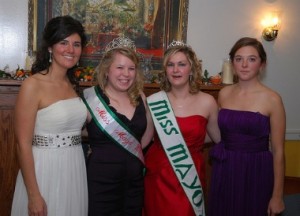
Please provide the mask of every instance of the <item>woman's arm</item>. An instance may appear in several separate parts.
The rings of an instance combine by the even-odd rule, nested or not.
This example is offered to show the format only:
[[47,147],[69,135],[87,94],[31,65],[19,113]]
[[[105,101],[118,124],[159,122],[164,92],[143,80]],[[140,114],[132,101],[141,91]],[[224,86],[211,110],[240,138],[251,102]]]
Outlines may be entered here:
[[148,147],[146,146],[150,144],[150,143],[153,138],[154,130],[154,126],[150,111],[147,103],[146,102],[146,98],[144,94],[145,93],[142,93],[142,97],[146,111],[147,125],[147,127],[145,131],[141,140],[142,148]]
[[34,162],[32,148],[32,141],[35,123],[36,115],[38,108],[38,102],[36,84],[36,80],[28,78],[28,80],[23,81],[19,94],[17,98],[15,109],[15,132],[17,140],[18,146],[18,156],[20,167],[23,177],[27,192],[28,198],[28,207],[29,215],[34,214],[43,215],[47,215],[47,208],[45,202],[40,193],[37,182],[35,172]]
[[270,117],[271,131],[271,144],[273,156],[274,178],[274,184],[272,196],[271,200],[270,200],[268,209],[269,215],[276,215],[284,210],[283,195],[285,164],[284,147],[285,137],[286,119],[284,107],[281,99],[279,95],[276,95],[271,98],[272,102]]
[[[218,115],[219,109],[217,104],[215,100],[213,99],[212,99],[209,104],[209,114],[207,128],[207,133],[211,140],[215,143],[219,143],[221,138],[220,131],[218,125]],[[206,139],[207,141],[207,138]]]
[[87,124],[89,124],[90,123],[92,119],[91,115],[89,111],[87,111],[87,118],[82,128],[81,135],[84,137],[88,137]]

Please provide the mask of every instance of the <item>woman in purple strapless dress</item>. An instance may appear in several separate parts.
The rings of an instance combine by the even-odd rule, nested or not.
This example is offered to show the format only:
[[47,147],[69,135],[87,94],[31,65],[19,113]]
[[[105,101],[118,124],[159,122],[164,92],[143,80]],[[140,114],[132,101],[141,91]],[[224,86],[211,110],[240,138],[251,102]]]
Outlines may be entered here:
[[259,75],[266,65],[266,54],[262,45],[259,41],[253,38],[242,38],[236,42],[231,50],[230,55],[234,70],[238,78],[238,83],[223,88],[220,92],[218,101],[220,108],[218,120],[221,133],[221,142],[214,147],[211,152],[211,157],[213,162],[209,203],[209,216],[256,216],[275,215],[283,211],[284,207],[283,198],[284,167],[285,115],[284,107],[280,95],[262,84],[259,80]]

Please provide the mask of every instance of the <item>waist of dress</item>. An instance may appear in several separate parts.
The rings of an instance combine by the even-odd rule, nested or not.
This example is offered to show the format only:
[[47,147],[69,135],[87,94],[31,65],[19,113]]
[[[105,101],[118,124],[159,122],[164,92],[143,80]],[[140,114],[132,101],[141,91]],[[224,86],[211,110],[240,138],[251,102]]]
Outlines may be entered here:
[[78,134],[78,132],[74,133],[70,133],[50,134],[42,134],[44,135],[39,134],[35,134],[33,137],[32,145],[38,147],[50,148],[54,148],[69,147],[79,145],[81,144],[81,134]]
[[235,151],[252,153],[259,152],[268,151],[269,149],[269,143],[263,142],[265,143],[249,143],[245,142],[237,143],[228,143],[224,142],[224,145],[226,150]]
[[257,152],[268,151],[269,149],[269,136],[254,136],[242,134],[231,134],[227,133],[229,134],[222,134],[222,139],[221,139],[224,144],[225,149],[232,151],[247,152]]

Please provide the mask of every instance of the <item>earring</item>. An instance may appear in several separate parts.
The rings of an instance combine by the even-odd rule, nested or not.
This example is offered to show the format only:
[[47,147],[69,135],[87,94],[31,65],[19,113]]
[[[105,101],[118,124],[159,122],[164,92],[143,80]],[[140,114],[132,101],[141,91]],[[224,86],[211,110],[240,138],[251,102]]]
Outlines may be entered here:
[[49,58],[49,63],[53,62],[52,61],[52,51],[49,50],[50,57]]
[[189,76],[189,81],[191,82],[193,77],[191,73]]
[[78,66],[79,66],[79,61],[75,64]]

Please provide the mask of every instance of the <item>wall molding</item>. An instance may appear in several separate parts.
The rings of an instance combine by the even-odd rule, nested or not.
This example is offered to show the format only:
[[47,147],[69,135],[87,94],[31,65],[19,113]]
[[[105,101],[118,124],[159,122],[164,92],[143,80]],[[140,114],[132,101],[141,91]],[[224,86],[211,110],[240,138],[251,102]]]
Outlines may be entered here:
[[285,136],[285,140],[300,140],[300,129],[287,129],[286,132]]
[[284,193],[284,195],[287,195],[300,193],[300,177],[297,177],[285,176]]

